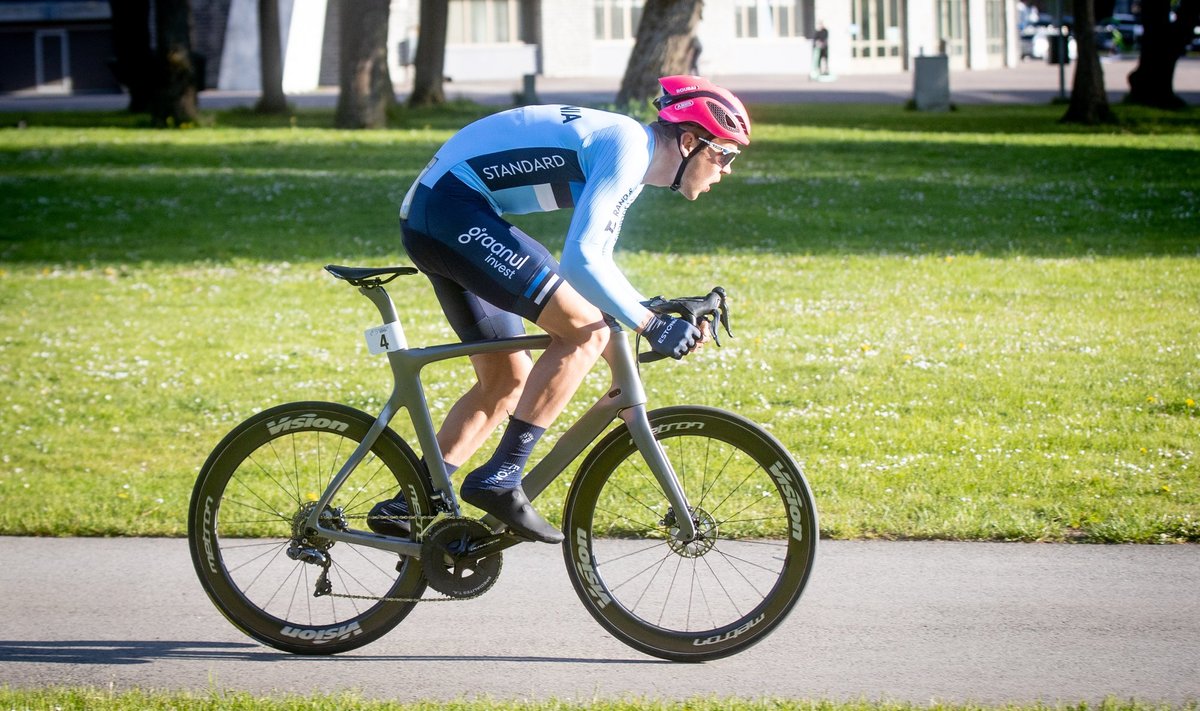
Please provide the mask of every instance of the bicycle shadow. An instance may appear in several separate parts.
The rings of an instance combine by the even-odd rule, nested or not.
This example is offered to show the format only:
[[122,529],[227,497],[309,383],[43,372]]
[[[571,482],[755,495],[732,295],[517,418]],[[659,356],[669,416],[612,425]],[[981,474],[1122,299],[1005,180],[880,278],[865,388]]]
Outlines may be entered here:
[[[294,655],[273,650],[254,643],[236,642],[86,640],[56,641],[24,641],[0,640],[0,663],[16,662],[85,665],[123,665],[144,664],[171,659],[277,662],[285,659],[307,664],[358,662],[494,662],[496,657],[487,655],[376,655],[351,653],[327,656]],[[622,659],[536,656],[505,656],[505,662],[532,663],[604,664],[671,664],[664,660],[641,658]]]

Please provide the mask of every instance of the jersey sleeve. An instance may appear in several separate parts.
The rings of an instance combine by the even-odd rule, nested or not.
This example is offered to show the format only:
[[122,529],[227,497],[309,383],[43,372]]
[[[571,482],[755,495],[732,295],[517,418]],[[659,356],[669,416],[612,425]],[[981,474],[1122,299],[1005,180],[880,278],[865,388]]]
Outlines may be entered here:
[[631,120],[629,125],[610,126],[595,133],[584,153],[587,181],[578,199],[563,249],[561,264],[562,275],[584,298],[631,329],[636,329],[648,311],[640,303],[646,299],[628,280],[615,264],[612,254],[627,209],[640,193],[653,148],[651,135],[639,124]]

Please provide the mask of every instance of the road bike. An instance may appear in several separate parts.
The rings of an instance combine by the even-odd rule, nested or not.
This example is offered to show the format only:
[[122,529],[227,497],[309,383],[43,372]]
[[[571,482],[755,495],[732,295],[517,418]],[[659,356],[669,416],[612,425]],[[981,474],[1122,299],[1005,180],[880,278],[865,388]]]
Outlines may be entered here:
[[[410,267],[362,268],[329,265],[326,271],[354,286],[376,306],[384,323],[365,331],[369,352],[387,356],[394,380],[392,393],[378,416],[333,402],[293,402],[261,411],[230,431],[208,457],[196,480],[189,512],[189,544],[198,579],[217,608],[244,634],[278,649],[297,654],[333,654],[361,647],[394,629],[418,603],[472,599],[492,588],[502,568],[503,550],[526,541],[489,515],[479,519],[464,516],[438,446],[420,372],[430,364],[477,354],[541,350],[551,342],[547,334],[409,348],[395,305],[383,284],[418,271]],[[583,605],[610,634],[643,653],[675,661],[705,661],[741,652],[776,629],[800,598],[812,571],[818,540],[817,510],[801,468],[780,442],[753,422],[730,412],[703,406],[674,406],[648,411],[639,365],[655,358],[653,351],[638,356],[621,327],[615,325],[604,357],[612,373],[612,387],[564,432],[522,481],[531,500],[582,457],[572,479],[562,515],[566,571]],[[729,330],[729,312],[724,290],[717,288],[702,298],[651,300],[651,309]],[[400,492],[408,502],[407,537],[376,534],[365,526],[372,504]],[[402,408],[408,413],[422,458],[389,424]]]

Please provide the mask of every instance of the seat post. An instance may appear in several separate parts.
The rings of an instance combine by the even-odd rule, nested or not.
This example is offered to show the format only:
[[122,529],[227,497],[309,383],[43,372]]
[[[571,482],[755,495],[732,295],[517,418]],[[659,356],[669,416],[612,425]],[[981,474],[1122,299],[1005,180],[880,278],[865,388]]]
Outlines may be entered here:
[[377,308],[382,318],[384,324],[390,323],[400,320],[393,301],[382,285],[375,285],[373,286],[360,286],[359,291],[370,300]]

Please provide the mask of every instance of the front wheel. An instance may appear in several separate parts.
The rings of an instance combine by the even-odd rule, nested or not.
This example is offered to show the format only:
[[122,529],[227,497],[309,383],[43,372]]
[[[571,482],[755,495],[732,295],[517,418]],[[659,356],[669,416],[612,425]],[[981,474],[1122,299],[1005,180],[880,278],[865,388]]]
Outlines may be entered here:
[[[331,654],[357,648],[387,633],[407,615],[426,587],[420,562],[368,546],[330,540],[306,529],[305,522],[330,482],[365,436],[376,418],[355,409],[334,403],[304,402],[279,406],[253,416],[231,431],[212,453],[200,473],[193,492],[189,516],[189,542],[195,569],[206,592],[221,612],[244,633],[277,649],[300,654]],[[430,488],[413,451],[391,430],[385,430],[321,514],[324,527],[361,528],[372,503],[403,491],[415,517],[431,512]]]
[[[760,641],[784,619],[801,595],[812,569],[818,537],[817,511],[800,467],[776,439],[752,422],[726,411],[700,407],[670,407],[649,413],[650,425],[677,474],[691,508],[689,513],[673,511],[625,427],[616,428],[593,449],[579,470],[568,496],[564,518],[565,552],[569,576],[582,602],[601,625],[623,642],[650,655],[675,661],[704,661],[734,654]],[[684,544],[671,535],[678,516],[690,514],[699,536]]]

